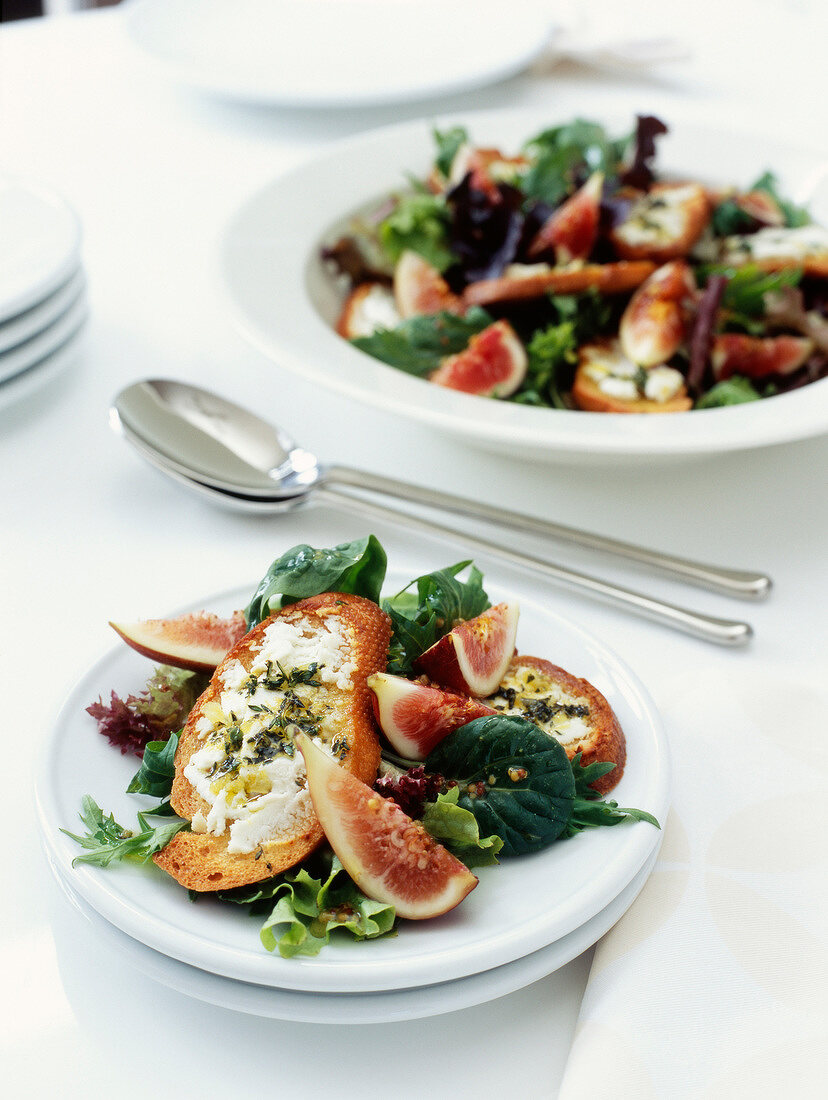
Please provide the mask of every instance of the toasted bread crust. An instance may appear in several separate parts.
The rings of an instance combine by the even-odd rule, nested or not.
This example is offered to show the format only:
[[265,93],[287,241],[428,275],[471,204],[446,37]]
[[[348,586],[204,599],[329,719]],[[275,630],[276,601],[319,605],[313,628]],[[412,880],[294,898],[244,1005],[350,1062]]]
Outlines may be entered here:
[[[537,674],[532,693],[540,694],[554,688],[573,699],[585,699],[589,710],[585,723],[588,727],[588,735],[568,740],[558,736],[551,728],[545,731],[558,738],[570,759],[581,752],[581,764],[585,766],[598,762],[612,762],[615,768],[591,785],[603,795],[614,788],[622,777],[626,759],[626,741],[619,722],[605,697],[588,681],[577,677],[544,659],[530,656],[516,655],[510,665],[503,682],[506,685],[513,676],[523,670]],[[515,709],[509,708],[512,713],[520,713],[519,700],[525,696],[518,694]],[[500,710],[493,701],[497,699],[498,692],[485,701]],[[535,722],[544,728],[543,723]]]
[[[182,732],[176,756],[171,801],[177,814],[191,821],[198,811],[206,817],[211,808],[186,777],[183,771],[204,742],[196,727],[207,704],[216,703],[222,694],[224,671],[236,660],[248,671],[268,626],[279,618],[307,627],[310,631],[322,629],[325,618],[334,617],[350,648],[349,659],[353,667],[350,689],[325,682],[314,687],[314,698],[335,711],[337,734],[347,739],[347,750],[341,765],[367,783],[373,782],[379,765],[380,749],[373,717],[372,694],[366,683],[368,675],[385,669],[390,632],[390,621],[376,604],[360,597],[337,593],[326,593],[294,603],[255,627],[225,657],[193,709]],[[188,889],[199,891],[225,890],[267,879],[296,864],[320,844],[323,833],[309,802],[305,817],[297,822],[293,831],[246,853],[228,852],[229,826],[220,834],[182,831],[152,860]]]
[[622,413],[626,414],[635,413],[655,414],[681,412],[691,410],[693,402],[684,387],[674,396],[668,400],[661,402],[642,397],[631,400],[620,398],[604,392],[594,380],[590,378],[582,364],[577,368],[571,392],[573,401],[581,411]]

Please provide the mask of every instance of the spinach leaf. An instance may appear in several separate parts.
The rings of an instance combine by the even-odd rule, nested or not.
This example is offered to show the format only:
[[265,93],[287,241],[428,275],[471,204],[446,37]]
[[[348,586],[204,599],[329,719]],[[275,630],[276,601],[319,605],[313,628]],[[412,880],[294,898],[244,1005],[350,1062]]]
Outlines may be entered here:
[[[411,673],[413,661],[451,629],[457,621],[474,618],[491,605],[482,583],[482,574],[469,559],[449,567],[418,577],[393,597],[383,601],[382,607],[391,617],[393,629],[387,671],[403,675]],[[466,581],[458,579],[458,574],[469,566],[469,572]],[[416,584],[416,594],[409,590]]]
[[493,318],[481,307],[473,307],[462,317],[446,312],[409,318],[393,329],[380,329],[368,336],[353,338],[352,344],[369,355],[417,377],[426,377],[439,366],[442,359],[465,349],[472,337],[493,323]]
[[435,128],[432,132],[437,149],[435,160],[435,166],[444,177],[448,177],[453,162],[458,151],[468,140],[468,133],[466,129],[458,126],[442,132]]
[[341,592],[359,595],[378,603],[386,571],[387,559],[384,549],[374,535],[327,549],[317,549],[305,544],[296,545],[273,562],[260,582],[245,612],[248,627],[252,628],[283,606],[304,598],[326,592]]
[[446,792],[438,795],[436,802],[426,803],[422,819],[422,823],[427,832],[451,852],[469,868],[492,865],[498,862],[497,855],[503,846],[503,840],[495,834],[481,839],[477,820],[472,812],[458,804],[459,787],[452,787]]
[[172,734],[167,741],[152,741],[146,745],[141,765],[127,788],[127,793],[139,793],[161,798],[168,797],[171,791],[175,770],[174,761],[179,739],[179,734]]
[[429,193],[400,196],[393,211],[384,219],[379,228],[379,239],[390,260],[396,263],[405,250],[415,251],[440,272],[444,270],[452,263],[454,257],[448,245],[448,228],[450,215],[443,198]]
[[459,784],[458,805],[474,814],[483,835],[497,834],[503,841],[502,855],[508,856],[537,851],[552,842],[564,832],[571,817],[575,799],[575,783],[571,766],[561,745],[531,722],[519,717],[498,715],[476,719],[455,731],[435,748],[425,762],[426,770],[457,779]]
[[89,863],[103,867],[124,860],[147,862],[153,854],[165,847],[178,832],[188,826],[188,822],[179,819],[157,827],[150,826],[146,819],[152,810],[137,814],[139,830],[134,832],[125,828],[116,822],[112,814],[106,815],[89,795],[83,797],[80,818],[87,830],[86,834],[76,835],[64,829],[60,830],[86,850],[85,854],[76,857],[73,863]]

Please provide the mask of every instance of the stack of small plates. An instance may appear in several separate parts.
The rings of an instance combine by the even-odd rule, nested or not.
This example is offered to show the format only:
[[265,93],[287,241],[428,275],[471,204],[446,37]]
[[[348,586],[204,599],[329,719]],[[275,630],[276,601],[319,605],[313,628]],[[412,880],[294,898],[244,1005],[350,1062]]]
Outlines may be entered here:
[[79,220],[63,199],[47,190],[16,177],[0,174],[0,409],[46,383],[73,361],[87,310],[84,275],[80,255],[81,233]]
[[[589,831],[539,852],[479,870],[480,883],[457,909],[431,921],[402,921],[398,935],[361,943],[342,937],[314,957],[283,958],[267,953],[259,939],[260,923],[236,908],[207,897],[192,905],[186,891],[151,865],[122,865],[108,870],[72,862],[81,849],[62,830],[84,833],[77,819],[84,794],[91,793],[105,813],[127,826],[135,820],[136,796],[124,793],[138,765],[98,736],[85,707],[112,691],[138,692],[152,667],[133,650],[122,645],[95,663],[70,694],[44,747],[36,788],[38,816],[47,857],[63,892],[87,925],[93,942],[110,942],[147,976],[198,999],[259,1016],[320,1023],[368,1023],[424,1017],[469,1007],[515,991],[559,969],[593,944],[619,920],[642,888],[656,860],[662,832],[645,822]],[[624,663],[597,640],[552,611],[522,584],[499,585],[494,569],[486,577],[491,599],[520,599],[520,639],[525,652],[548,652],[552,639],[555,659],[604,690],[626,734],[628,754],[624,775],[612,795],[621,805],[645,807],[664,823],[669,803],[669,754],[659,716],[644,688]],[[252,586],[200,600],[199,605],[226,614],[245,603]],[[398,591],[409,577],[427,569],[427,560],[389,578],[389,591]]]

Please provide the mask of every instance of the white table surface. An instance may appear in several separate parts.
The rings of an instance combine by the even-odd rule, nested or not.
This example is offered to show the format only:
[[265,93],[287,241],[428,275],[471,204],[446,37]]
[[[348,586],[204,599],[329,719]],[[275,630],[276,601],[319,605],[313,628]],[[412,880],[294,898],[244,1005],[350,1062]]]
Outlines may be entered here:
[[[107,619],[149,617],[259,575],[274,556],[300,540],[322,546],[364,533],[364,523],[324,507],[273,520],[221,513],[145,467],[107,427],[108,401],[122,385],[144,376],[178,376],[220,390],[282,422],[318,454],[424,482],[450,475],[453,488],[579,525],[702,559],[768,570],[777,586],[766,605],[741,605],[579,552],[561,549],[558,560],[717,614],[751,619],[757,636],[746,651],[720,650],[551,589],[549,600],[626,656],[661,705],[660,684],[678,671],[723,670],[734,683],[762,668],[794,667],[825,680],[828,438],[674,465],[612,469],[533,465],[464,448],[424,427],[319,392],[252,350],[231,327],[215,273],[216,241],[227,219],[248,194],[331,139],[405,117],[480,107],[539,105],[588,115],[591,89],[612,90],[631,111],[693,107],[815,144],[825,140],[824,34],[816,33],[818,4],[757,2],[751,5],[694,5],[694,19],[676,14],[673,27],[695,43],[695,57],[655,76],[619,77],[566,65],[432,104],[346,113],[283,111],[213,101],[159,76],[126,43],[117,9],[0,27],[0,164],[59,189],[82,215],[91,317],[80,362],[47,391],[0,413],[2,679],[7,837],[3,850],[0,1039],[4,1081],[13,1096],[250,1096],[276,1087],[284,1095],[317,1096],[335,1084],[346,1097],[372,1090],[412,1099],[435,1090],[457,1097],[488,1096],[517,1083],[524,1097],[556,1096],[588,971],[589,953],[543,981],[496,1002],[428,1020],[364,1027],[315,1026],[264,1020],[199,1003],[143,978],[111,945],[95,941],[59,892],[42,855],[32,807],[32,777],[39,744],[68,688],[112,642]],[[408,535],[374,525],[393,555],[412,545]],[[455,559],[457,548],[422,543],[438,565]],[[649,26],[650,10],[633,4],[635,27]],[[414,1070],[428,1051],[428,1078]]]

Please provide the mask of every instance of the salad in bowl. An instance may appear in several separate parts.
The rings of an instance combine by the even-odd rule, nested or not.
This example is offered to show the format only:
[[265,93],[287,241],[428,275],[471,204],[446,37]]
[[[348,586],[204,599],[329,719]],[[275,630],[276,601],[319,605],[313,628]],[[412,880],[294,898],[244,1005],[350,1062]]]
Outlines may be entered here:
[[600,123],[578,119],[537,132],[517,148],[480,147],[463,125],[433,130],[434,156],[422,175],[361,213],[322,245],[321,260],[341,285],[343,299],[335,330],[356,348],[398,370],[446,388],[522,405],[601,413],[671,413],[756,402],[817,382],[828,374],[828,232],[782,194],[772,173],[738,183],[712,184],[708,179],[662,175],[657,168],[659,139],[669,128],[654,116],[639,116],[628,135],[614,136]]

